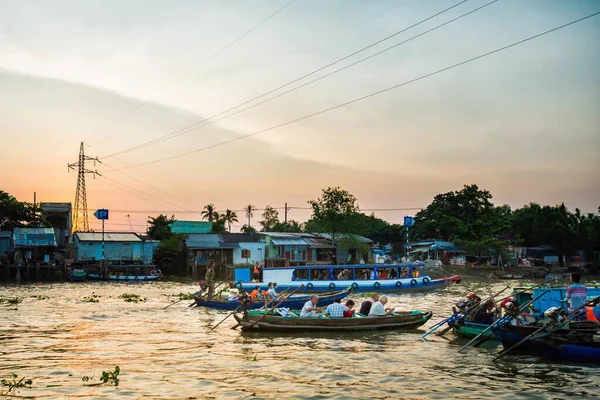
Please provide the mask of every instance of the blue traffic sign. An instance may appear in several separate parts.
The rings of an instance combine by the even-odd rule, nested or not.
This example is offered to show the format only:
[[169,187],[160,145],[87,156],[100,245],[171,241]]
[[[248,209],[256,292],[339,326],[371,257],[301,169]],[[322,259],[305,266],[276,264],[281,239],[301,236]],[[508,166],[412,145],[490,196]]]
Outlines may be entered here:
[[95,217],[99,220],[108,220],[109,218],[109,210],[105,209],[98,209],[94,214]]
[[414,225],[414,218],[409,216],[405,216],[404,219],[404,226],[410,227]]

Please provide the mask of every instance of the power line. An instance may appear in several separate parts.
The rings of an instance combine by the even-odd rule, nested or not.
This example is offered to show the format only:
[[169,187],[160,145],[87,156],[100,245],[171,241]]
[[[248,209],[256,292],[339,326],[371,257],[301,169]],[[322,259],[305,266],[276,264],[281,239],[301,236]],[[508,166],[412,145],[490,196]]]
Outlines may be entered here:
[[[273,13],[268,16],[257,24],[229,43],[212,55],[165,86],[159,91],[163,92],[189,76],[202,66],[224,52],[230,47],[244,38],[280,12],[282,11],[296,0],[290,0],[290,1]],[[86,138],[84,141],[89,139],[115,125],[147,104],[152,100],[147,99],[121,115],[114,120]]]
[[260,95],[219,113],[188,126],[136,146],[102,157],[102,159],[108,158],[150,146],[188,132],[188,129],[195,129],[199,125],[229,112],[268,95],[293,84],[317,73],[377,45],[394,37],[423,23],[444,13],[464,3],[469,0],[462,0],[456,4],[437,13],[412,25],[375,42],[354,52],[291,81],[274,89],[268,91]]
[[401,83],[337,105],[332,107],[315,112],[277,125],[224,141],[215,144],[167,157],[122,168],[118,170],[134,168],[166,161],[207,150],[221,146],[241,140],[266,132],[299,122],[360,101],[385,93],[410,84],[439,74],[464,65],[480,59],[505,50],[567,27],[600,14],[600,12],[595,13],[560,26],[496,49],[466,60],[421,76]]

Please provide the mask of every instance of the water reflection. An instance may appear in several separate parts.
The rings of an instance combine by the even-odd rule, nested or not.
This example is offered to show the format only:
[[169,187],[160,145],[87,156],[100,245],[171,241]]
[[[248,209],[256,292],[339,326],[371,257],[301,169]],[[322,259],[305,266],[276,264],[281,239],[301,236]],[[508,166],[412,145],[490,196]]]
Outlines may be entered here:
[[[23,302],[16,307],[0,305],[0,375],[5,378],[12,372],[33,379],[33,388],[21,390],[20,396],[45,399],[82,398],[112,398],[117,397],[175,399],[203,397],[214,398],[338,398],[342,399],[385,398],[517,398],[542,398],[589,397],[599,392],[599,367],[551,363],[530,355],[514,354],[492,363],[497,348],[493,341],[460,354],[456,351],[466,342],[449,332],[442,338],[432,334],[427,342],[420,341],[420,335],[440,319],[435,317],[418,332],[292,333],[245,333],[229,329],[236,323],[231,317],[215,330],[209,328],[227,316],[226,312],[187,307],[186,301],[163,310],[173,294],[196,291],[193,285],[164,282],[145,284],[115,284],[99,283],[5,286],[0,289],[2,298],[23,297]],[[389,304],[403,310],[416,309],[433,311],[438,315],[450,315],[451,304],[470,291],[498,292],[505,284],[467,282],[440,293],[391,296]],[[103,371],[112,370],[116,364],[121,367],[121,382],[118,388],[107,386],[86,386],[80,377],[93,376],[96,381]],[[127,303],[118,297],[124,293],[135,293],[147,298],[145,303]],[[100,296],[98,304],[80,301],[93,293]],[[367,297],[353,295],[357,305]],[[39,300],[37,296],[46,296],[48,300]]]

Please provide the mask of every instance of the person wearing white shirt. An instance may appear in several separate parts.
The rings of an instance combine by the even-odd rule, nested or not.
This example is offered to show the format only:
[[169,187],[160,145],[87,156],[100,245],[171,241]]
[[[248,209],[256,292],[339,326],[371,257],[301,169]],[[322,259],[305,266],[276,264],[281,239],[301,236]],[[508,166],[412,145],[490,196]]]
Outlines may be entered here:
[[270,294],[271,299],[273,299],[277,298],[276,287],[277,287],[277,283],[275,282],[274,281],[271,285],[270,289],[268,290],[269,296]]
[[368,317],[378,317],[390,315],[394,310],[394,308],[385,308],[385,304],[386,304],[388,300],[387,296],[384,295],[380,297],[379,301],[376,301],[372,306],[369,312]]
[[350,310],[347,307],[341,304],[341,299],[336,299],[332,304],[328,306],[325,312],[331,317],[334,318],[343,318],[344,314],[344,311]]
[[311,295],[310,300],[305,303],[301,311],[300,316],[301,317],[310,318],[314,318],[318,317],[317,312],[321,312],[321,310],[320,309],[316,307],[318,299],[318,295],[315,294]]

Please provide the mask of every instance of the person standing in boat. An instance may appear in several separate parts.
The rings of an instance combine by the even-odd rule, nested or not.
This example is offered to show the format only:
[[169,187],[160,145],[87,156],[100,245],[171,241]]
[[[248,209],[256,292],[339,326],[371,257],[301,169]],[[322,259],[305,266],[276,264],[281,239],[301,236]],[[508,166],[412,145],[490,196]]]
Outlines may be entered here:
[[586,320],[586,311],[583,307],[587,301],[587,289],[584,285],[580,284],[580,273],[572,273],[570,279],[571,285],[567,286],[566,298],[569,303],[569,312],[573,312],[574,310],[579,309],[573,317],[572,319],[576,321],[579,320]]
[[304,305],[301,311],[300,316],[300,317],[309,318],[316,318],[318,317],[317,313],[321,313],[322,311],[321,309],[317,307],[318,297],[318,295],[314,294],[310,296],[310,298]]
[[379,298],[379,301],[377,301],[372,305],[368,315],[368,317],[378,317],[391,315],[395,308],[386,308],[385,306],[388,300],[387,296],[384,295]]
[[213,297],[215,286],[215,280],[214,261],[210,261],[208,265],[207,270],[205,277],[205,282],[208,288],[207,299],[211,299]]
[[254,267],[253,270],[253,277],[255,281],[259,282],[260,280],[260,267],[258,262],[256,262]]

